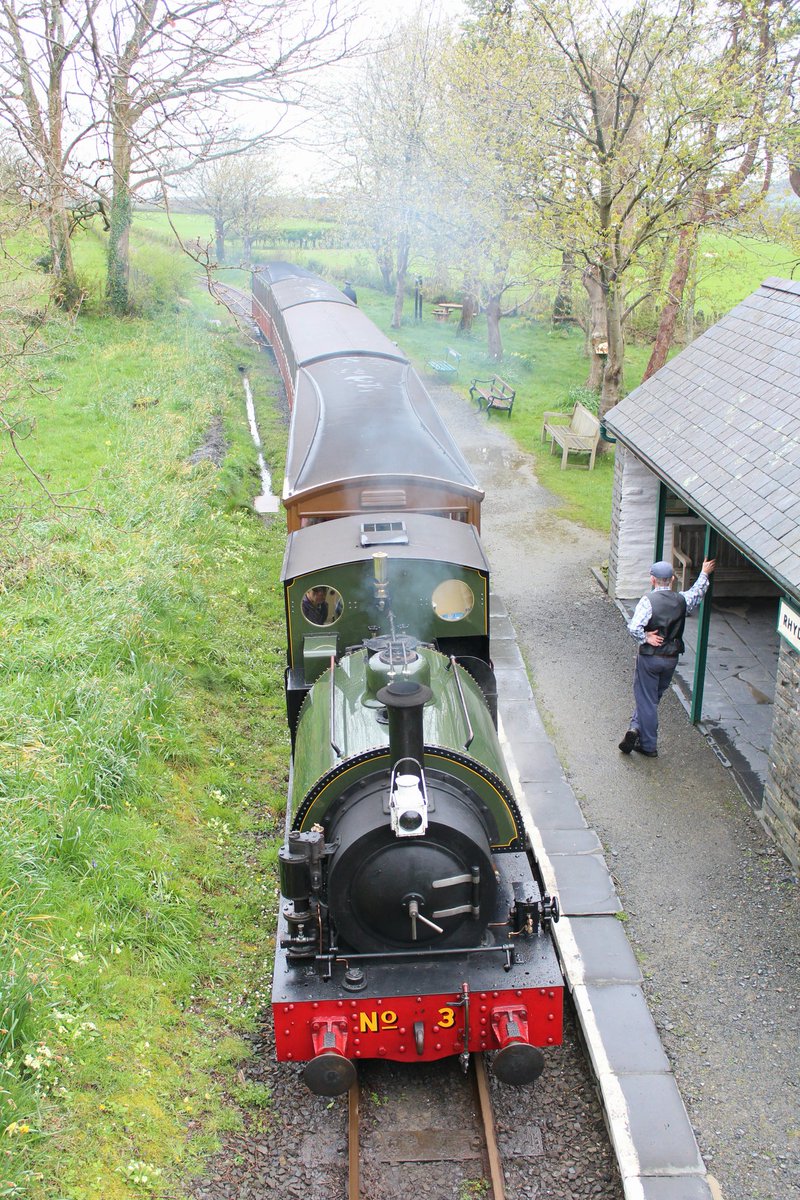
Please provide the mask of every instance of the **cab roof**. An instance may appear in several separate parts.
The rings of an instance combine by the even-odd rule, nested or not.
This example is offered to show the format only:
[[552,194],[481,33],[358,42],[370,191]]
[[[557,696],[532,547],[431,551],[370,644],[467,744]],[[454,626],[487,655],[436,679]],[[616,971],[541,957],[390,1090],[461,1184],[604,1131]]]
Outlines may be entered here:
[[391,559],[423,560],[448,563],[487,573],[490,569],[478,534],[471,524],[418,513],[392,512],[378,514],[355,514],[299,529],[288,536],[281,578],[284,583],[301,576],[341,565],[371,560],[376,551],[386,551]]

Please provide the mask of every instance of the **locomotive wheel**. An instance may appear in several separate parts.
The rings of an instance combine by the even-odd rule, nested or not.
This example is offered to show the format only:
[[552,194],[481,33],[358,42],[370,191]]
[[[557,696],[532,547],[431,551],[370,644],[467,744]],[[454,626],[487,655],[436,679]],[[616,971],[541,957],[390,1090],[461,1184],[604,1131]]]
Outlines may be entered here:
[[534,1082],[542,1072],[544,1067],[544,1056],[541,1050],[527,1043],[512,1042],[496,1052],[492,1064],[492,1071],[500,1082],[517,1086]]
[[303,1073],[304,1082],[312,1093],[321,1096],[336,1096],[347,1092],[356,1079],[356,1069],[352,1061],[335,1052],[327,1052],[319,1055],[308,1062]]

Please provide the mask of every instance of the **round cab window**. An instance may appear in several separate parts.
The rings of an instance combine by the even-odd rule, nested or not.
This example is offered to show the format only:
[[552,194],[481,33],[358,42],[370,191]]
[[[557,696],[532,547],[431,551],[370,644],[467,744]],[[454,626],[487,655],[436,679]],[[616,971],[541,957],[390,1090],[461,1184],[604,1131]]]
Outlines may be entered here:
[[458,621],[470,614],[474,604],[474,597],[472,591],[462,580],[450,579],[442,582],[437,586],[432,595],[432,606],[435,613],[440,619],[447,621]]
[[343,607],[342,597],[336,589],[323,586],[309,588],[302,598],[302,615],[312,624],[318,626],[328,626],[334,623],[342,613]]

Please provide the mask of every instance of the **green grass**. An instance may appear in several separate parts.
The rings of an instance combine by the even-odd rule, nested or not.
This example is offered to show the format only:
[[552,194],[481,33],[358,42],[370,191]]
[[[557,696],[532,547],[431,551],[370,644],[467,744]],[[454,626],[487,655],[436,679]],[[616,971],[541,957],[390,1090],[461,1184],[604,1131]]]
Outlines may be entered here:
[[[86,314],[73,327],[50,328],[51,354],[42,360],[49,392],[19,397],[31,432],[24,451],[51,491],[80,510],[57,513],[4,444],[0,449],[0,496],[23,519],[0,553],[0,912],[0,1196],[121,1198],[175,1191],[224,1131],[247,1117],[269,1120],[268,1097],[235,1092],[235,1066],[248,1051],[246,1036],[266,1002],[274,909],[272,851],[285,799],[288,748],[282,690],[281,522],[266,526],[251,512],[250,499],[259,490],[237,366],[250,366],[268,458],[280,477],[285,432],[274,407],[274,388],[259,356],[223,328],[209,326],[210,302],[200,296],[198,307],[161,302],[154,318],[111,322]],[[222,421],[229,446],[223,467],[188,462],[216,418]]]

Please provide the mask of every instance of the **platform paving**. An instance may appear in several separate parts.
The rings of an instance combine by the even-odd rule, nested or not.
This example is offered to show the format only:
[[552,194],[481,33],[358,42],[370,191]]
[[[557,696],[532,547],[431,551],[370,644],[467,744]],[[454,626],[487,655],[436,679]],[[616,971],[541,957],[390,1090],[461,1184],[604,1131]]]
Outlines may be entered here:
[[712,1193],[696,1138],[643,991],[643,978],[618,916],[623,909],[596,833],[589,828],[538,713],[512,623],[500,596],[491,596],[491,637],[498,679],[500,733],[513,782],[548,891],[558,895],[562,916],[552,928],[565,976],[598,1085],[627,1200],[712,1200]]

